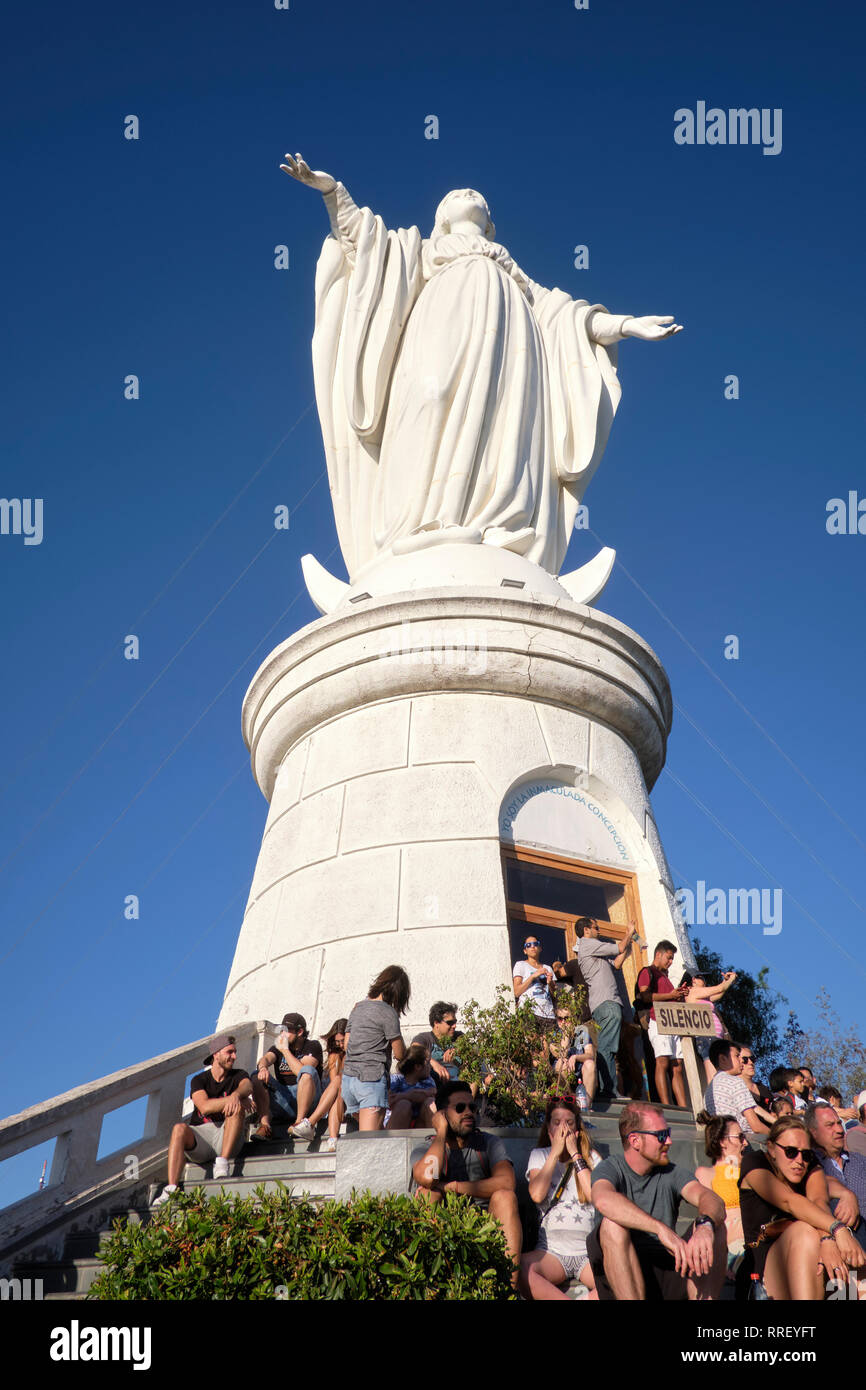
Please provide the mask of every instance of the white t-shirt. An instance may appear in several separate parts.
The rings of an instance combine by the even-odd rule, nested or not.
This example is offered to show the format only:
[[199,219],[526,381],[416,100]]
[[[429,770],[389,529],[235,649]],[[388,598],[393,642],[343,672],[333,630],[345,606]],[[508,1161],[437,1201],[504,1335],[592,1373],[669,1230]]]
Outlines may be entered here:
[[[565,1190],[557,1203],[553,1204],[552,1200],[565,1171],[565,1164],[557,1162],[554,1167],[547,1196],[538,1206],[541,1219],[540,1244],[552,1252],[581,1257],[586,1254],[586,1241],[596,1222],[597,1212],[592,1202],[581,1203],[578,1196],[577,1173],[573,1171]],[[531,1150],[525,1177],[530,1178],[533,1172],[543,1168],[550,1155],[550,1148],[538,1148]],[[594,1168],[601,1161],[601,1156],[593,1149],[590,1166]]]
[[[529,1004],[538,1018],[553,1019],[555,1015],[553,1002],[543,978],[539,978],[519,997],[518,1004],[522,1006]],[[518,961],[513,966],[512,975],[523,980],[533,974],[538,967],[527,961]],[[555,977],[550,966],[544,966],[548,980],[551,984],[555,982]]]

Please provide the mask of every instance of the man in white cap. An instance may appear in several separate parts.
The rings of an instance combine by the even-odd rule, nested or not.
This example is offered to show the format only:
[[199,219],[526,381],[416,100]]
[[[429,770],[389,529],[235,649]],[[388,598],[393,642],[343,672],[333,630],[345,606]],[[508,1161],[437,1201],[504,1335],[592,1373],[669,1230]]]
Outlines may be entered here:
[[212,1161],[214,1179],[226,1178],[231,1170],[231,1160],[243,1144],[245,1121],[254,1108],[253,1086],[247,1072],[234,1067],[237,1056],[234,1035],[224,1034],[211,1038],[208,1055],[204,1059],[205,1070],[192,1079],[190,1093],[195,1113],[189,1123],[180,1122],[173,1127],[168,1150],[168,1182],[151,1205],[151,1209],[158,1209],[181,1187],[180,1176],[186,1161],[206,1164]]

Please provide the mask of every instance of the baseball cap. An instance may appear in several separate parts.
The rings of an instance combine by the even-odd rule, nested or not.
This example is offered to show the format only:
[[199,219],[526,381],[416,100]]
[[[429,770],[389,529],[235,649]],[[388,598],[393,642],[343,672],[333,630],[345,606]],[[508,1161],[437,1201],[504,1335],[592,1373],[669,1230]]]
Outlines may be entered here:
[[291,1028],[300,1031],[307,1032],[307,1024],[305,1019],[300,1013],[286,1013],[282,1020],[282,1027],[287,1028]]
[[214,1036],[209,1042],[208,1046],[210,1050],[208,1055],[203,1060],[204,1065],[211,1064],[216,1053],[231,1045],[233,1047],[236,1043],[236,1039],[234,1035],[224,1034]]
[[858,1110],[866,1105],[866,1090],[862,1090],[857,1096],[854,1103]]

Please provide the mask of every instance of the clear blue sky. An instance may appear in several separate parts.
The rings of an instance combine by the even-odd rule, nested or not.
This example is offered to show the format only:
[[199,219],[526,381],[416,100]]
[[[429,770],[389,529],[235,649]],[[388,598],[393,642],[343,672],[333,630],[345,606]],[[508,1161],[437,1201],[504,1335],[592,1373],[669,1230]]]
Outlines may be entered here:
[[[272,647],[315,616],[298,565],[308,549],[339,570],[312,387],[313,273],[327,224],[320,198],[277,172],[284,149],[300,150],[393,224],[429,226],[442,193],[468,183],[487,194],[502,241],[535,279],[622,312],[675,314],[686,330],[672,342],[621,348],[623,400],[603,465],[587,495],[593,530],[621,559],[602,605],[649,640],[668,670],[678,710],[654,805],[677,884],[784,888],[783,932],[708,927],[699,934],[735,965],[770,972],[807,1024],[817,988],[826,984],[846,1021],[857,1021],[864,990],[863,615],[866,536],[828,536],[826,500],[866,486],[862,447],[862,13],[807,5],[590,3],[394,3],[194,3],[161,1],[133,10],[113,4],[18,6],[6,22],[9,70],[1,87],[11,154],[5,177],[8,354],[3,495],[44,498],[44,543],[2,535],[2,1010],[5,1046],[2,1115],[208,1032],[220,1005],[266,814],[240,735],[240,702],[252,674]],[[674,110],[698,103],[783,109],[783,152],[767,157],[756,147],[677,146]],[[598,542],[579,533],[567,565],[589,558]],[[273,508],[292,507],[290,532],[273,531]],[[122,659],[125,634],[140,636],[140,661]],[[123,400],[126,374],[140,376],[141,400]],[[291,269],[274,270],[274,245],[289,245]],[[126,895],[140,895],[140,920],[123,919]],[[573,268],[575,244],[590,246],[590,269]],[[723,659],[725,635],[740,637],[740,660]],[[126,115],[140,117],[140,140],[122,138]],[[724,400],[724,376],[739,376],[740,400]],[[423,138],[426,115],[439,116],[439,141]]]

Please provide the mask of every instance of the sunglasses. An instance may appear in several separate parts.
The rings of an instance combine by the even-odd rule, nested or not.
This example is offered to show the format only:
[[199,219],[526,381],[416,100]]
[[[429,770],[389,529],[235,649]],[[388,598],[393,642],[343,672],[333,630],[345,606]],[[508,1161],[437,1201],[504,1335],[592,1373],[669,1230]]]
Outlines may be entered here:
[[671,1128],[656,1130],[639,1130],[631,1131],[632,1133],[645,1134],[655,1138],[660,1145],[671,1139]]
[[552,1097],[551,1104],[551,1109],[561,1106],[577,1106],[577,1099],[574,1094],[568,1093]]
[[525,942],[524,949],[527,949],[540,946],[540,942],[536,940],[530,940]]
[[458,1114],[462,1114],[463,1112],[468,1110],[471,1114],[476,1114],[478,1108],[476,1102],[460,1102],[449,1106]]
[[802,1148],[792,1145],[781,1145],[777,1144],[776,1146],[785,1156],[790,1161],[794,1161],[797,1157],[802,1157],[805,1162],[810,1162],[814,1156],[813,1151],[810,1147]]
[[457,1021],[455,1017],[451,1019],[443,1019],[442,1022],[449,1027],[456,1026]]

